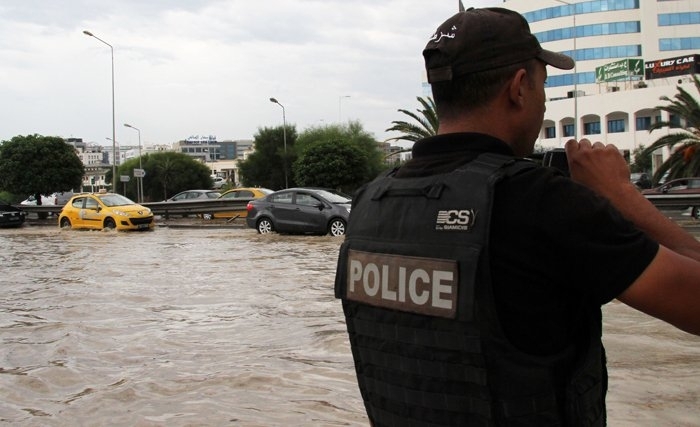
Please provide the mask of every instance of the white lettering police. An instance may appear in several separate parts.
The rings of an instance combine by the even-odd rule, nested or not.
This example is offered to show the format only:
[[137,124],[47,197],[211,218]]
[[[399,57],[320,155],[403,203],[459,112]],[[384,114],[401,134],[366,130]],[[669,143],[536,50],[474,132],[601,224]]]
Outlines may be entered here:
[[373,253],[350,250],[348,254],[347,289],[347,298],[372,305],[442,317],[455,317],[458,285],[457,262],[448,260]]

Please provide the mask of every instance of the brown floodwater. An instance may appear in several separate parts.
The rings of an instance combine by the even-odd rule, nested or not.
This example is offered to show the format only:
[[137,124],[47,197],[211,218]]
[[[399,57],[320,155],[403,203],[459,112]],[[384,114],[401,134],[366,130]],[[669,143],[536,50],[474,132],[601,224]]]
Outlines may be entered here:
[[[163,227],[144,233],[70,231],[50,227],[26,226],[20,229],[0,229],[0,424],[34,426],[366,426],[367,421],[357,387],[340,305],[333,297],[333,281],[337,251],[342,239],[329,237],[260,235],[246,228],[190,229]],[[615,302],[605,308],[605,335],[611,380],[608,402],[609,426],[700,426],[700,340]]]

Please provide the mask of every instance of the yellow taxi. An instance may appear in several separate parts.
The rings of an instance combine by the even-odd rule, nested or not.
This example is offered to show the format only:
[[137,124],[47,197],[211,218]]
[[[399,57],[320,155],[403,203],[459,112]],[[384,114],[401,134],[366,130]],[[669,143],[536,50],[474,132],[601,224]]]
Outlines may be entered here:
[[240,209],[229,211],[206,213],[202,215],[203,219],[208,220],[215,218],[229,218],[227,219],[244,218],[247,216],[246,203],[243,203],[254,199],[261,198],[273,192],[274,191],[266,188],[250,187],[243,187],[239,188],[236,188],[226,191],[219,196],[216,200],[229,200],[242,202]]
[[63,228],[84,229],[94,229],[99,230],[106,229],[129,230],[151,230],[155,225],[154,216],[150,209],[136,203],[121,195],[113,193],[86,193],[73,196],[64,206],[59,215],[58,220],[59,227]]

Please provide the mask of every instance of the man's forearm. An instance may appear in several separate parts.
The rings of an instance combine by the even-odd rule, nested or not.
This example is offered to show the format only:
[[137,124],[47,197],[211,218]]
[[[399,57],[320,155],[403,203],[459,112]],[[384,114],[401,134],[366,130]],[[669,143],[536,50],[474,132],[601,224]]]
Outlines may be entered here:
[[603,194],[624,216],[652,238],[673,251],[696,260],[700,261],[700,242],[675,222],[667,217],[640,193],[631,183],[629,186],[624,186],[616,191],[610,191]]

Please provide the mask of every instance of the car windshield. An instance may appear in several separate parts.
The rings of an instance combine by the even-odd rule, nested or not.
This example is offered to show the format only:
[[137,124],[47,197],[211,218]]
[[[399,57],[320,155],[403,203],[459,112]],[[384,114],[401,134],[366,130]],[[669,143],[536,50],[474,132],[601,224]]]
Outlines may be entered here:
[[325,198],[328,202],[336,204],[347,204],[351,203],[351,198],[347,195],[342,193],[329,190],[318,190],[317,192],[321,197]]
[[105,195],[98,196],[104,205],[110,207],[118,206],[131,205],[135,204],[133,201],[121,195],[117,194],[109,194]]

